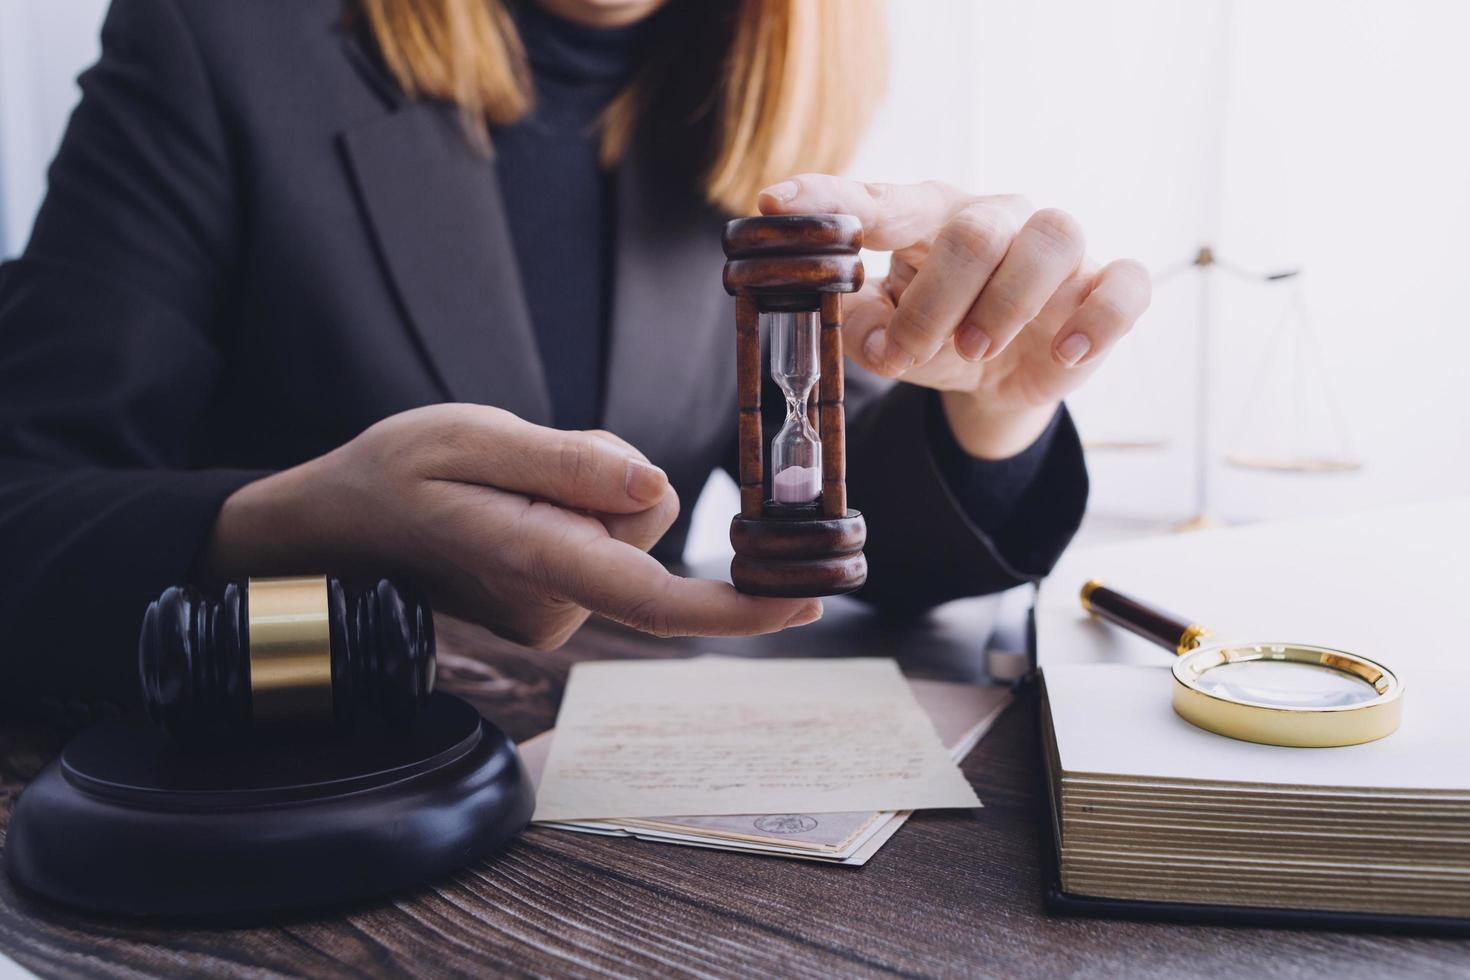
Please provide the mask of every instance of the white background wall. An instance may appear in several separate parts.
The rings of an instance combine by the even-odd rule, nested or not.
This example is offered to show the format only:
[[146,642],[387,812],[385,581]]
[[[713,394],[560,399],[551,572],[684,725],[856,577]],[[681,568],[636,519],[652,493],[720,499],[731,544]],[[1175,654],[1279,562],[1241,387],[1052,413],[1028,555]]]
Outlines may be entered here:
[[45,186],[45,171],[78,94],[74,81],[76,75],[97,57],[99,30],[107,0],[0,0],[0,258],[14,253],[22,247]]
[[[1470,317],[1463,302],[1470,252],[1470,65],[1461,48],[1470,31],[1470,3],[1428,0],[890,0],[894,84],[853,174],[888,180],[944,179],[984,192],[1017,191],[1079,215],[1100,258],[1132,255],[1159,271],[1187,260],[1203,240],[1236,265],[1254,269],[1302,267],[1301,287],[1322,344],[1321,359],[1365,469],[1351,476],[1286,477],[1215,466],[1220,509],[1236,519],[1336,510],[1470,491],[1470,408],[1459,384],[1470,358]],[[1188,278],[1159,286],[1153,310],[1073,405],[1089,440],[1165,440],[1159,451],[1092,453],[1095,510],[1163,519],[1187,515],[1191,506],[1192,386],[1196,317],[1194,284]],[[94,56],[103,0],[0,0],[0,255],[19,248],[44,185],[43,173],[76,92],[71,79]],[[1220,283],[1216,290],[1212,417],[1222,451],[1238,429],[1288,288]],[[1288,427],[1292,372],[1280,367],[1241,449],[1263,451]],[[1309,422],[1321,414],[1318,389],[1297,382]],[[1326,448],[1327,428],[1307,425],[1301,449]],[[719,548],[722,517],[700,541]]]
[[[1221,511],[1236,520],[1346,509],[1470,491],[1470,401],[1460,389],[1470,355],[1470,316],[1463,301],[1470,262],[1470,65],[1461,48],[1470,31],[1470,4],[1433,0],[909,0],[890,7],[896,57],[890,98],[854,173],[903,181],[932,175],[984,192],[1017,191],[1080,216],[1097,256],[1136,256],[1158,272],[1189,259],[1204,240],[1236,265],[1257,269],[1302,267],[1301,287],[1323,348],[1322,359],[1364,469],[1352,476],[1285,477],[1215,466]],[[1153,308],[1109,364],[1072,403],[1090,440],[1165,439],[1163,452],[1091,453],[1094,510],[1166,518],[1190,513],[1196,292],[1190,279],[1159,285]],[[1221,451],[1229,448],[1289,288],[1220,283],[1216,288],[1212,428]],[[1278,369],[1241,451],[1264,451],[1298,413],[1288,413],[1291,372]],[[1306,425],[1302,448],[1329,441],[1330,427]],[[1306,386],[1304,417],[1319,415],[1320,398]]]

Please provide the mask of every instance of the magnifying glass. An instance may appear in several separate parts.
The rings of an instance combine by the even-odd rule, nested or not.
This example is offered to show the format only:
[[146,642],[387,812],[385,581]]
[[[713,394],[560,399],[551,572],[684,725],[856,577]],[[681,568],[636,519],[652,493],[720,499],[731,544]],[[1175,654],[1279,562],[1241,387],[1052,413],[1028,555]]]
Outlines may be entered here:
[[1182,718],[1207,731],[1247,741],[1291,747],[1325,747],[1358,744],[1382,738],[1396,730],[1401,720],[1403,684],[1391,670],[1376,661],[1345,651],[1305,644],[1265,642],[1205,643],[1213,632],[1204,626],[1169,614],[1091,580],[1081,588],[1081,603],[1092,615],[1128,630],[1179,655],[1173,666],[1173,707]]

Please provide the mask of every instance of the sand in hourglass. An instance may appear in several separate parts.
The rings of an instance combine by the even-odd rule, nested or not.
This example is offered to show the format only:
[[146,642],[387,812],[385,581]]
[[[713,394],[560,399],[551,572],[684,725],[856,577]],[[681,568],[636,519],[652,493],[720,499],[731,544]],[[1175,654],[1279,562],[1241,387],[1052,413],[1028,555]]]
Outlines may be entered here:
[[821,491],[821,466],[806,467],[798,464],[789,466],[776,473],[772,480],[772,491],[775,502],[783,504],[802,504],[811,502],[819,496]]

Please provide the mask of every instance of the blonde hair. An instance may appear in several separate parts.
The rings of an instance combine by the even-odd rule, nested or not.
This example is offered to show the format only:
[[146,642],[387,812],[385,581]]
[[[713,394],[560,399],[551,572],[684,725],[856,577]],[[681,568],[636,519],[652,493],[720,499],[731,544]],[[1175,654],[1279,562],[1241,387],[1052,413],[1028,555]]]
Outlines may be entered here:
[[[633,145],[699,182],[706,199],[731,214],[749,213],[761,187],[802,171],[840,172],[848,163],[884,85],[886,61],[881,0],[670,0],[659,13],[662,29],[641,69],[604,112],[600,150],[604,166],[615,166]],[[530,112],[533,96],[526,56],[504,0],[357,0],[385,64],[409,96],[442,99],[462,109],[474,139],[488,146],[487,126],[511,124]]]

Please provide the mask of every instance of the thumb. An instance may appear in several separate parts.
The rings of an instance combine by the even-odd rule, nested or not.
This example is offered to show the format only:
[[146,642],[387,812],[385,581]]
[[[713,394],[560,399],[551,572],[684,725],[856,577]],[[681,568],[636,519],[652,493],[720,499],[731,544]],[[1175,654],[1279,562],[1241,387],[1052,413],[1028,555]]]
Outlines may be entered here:
[[865,248],[886,251],[899,250],[932,238],[952,216],[973,200],[973,196],[949,185],[934,181],[915,184],[897,184],[865,182],[819,173],[805,173],[763,189],[758,196],[758,208],[765,215],[804,213],[842,213],[854,215],[863,224]]
[[[610,536],[648,552],[664,535],[680,514],[680,499],[671,484],[665,490],[663,497],[645,510],[632,513],[593,513],[605,526]],[[587,430],[587,434],[605,441],[624,450],[631,456],[643,462],[649,462],[647,456],[630,443],[613,433],[605,430]]]
[[648,552],[668,531],[680,514],[680,500],[675,490],[671,486],[656,504],[641,512],[628,514],[593,514],[604,526],[611,537]]
[[608,514],[633,514],[661,504],[670,487],[666,474],[640,454],[617,441],[590,432],[557,430],[529,423],[505,412],[476,406],[465,406],[456,411],[448,428],[437,435],[448,451],[438,455],[431,477],[490,486],[557,503],[565,507]]

